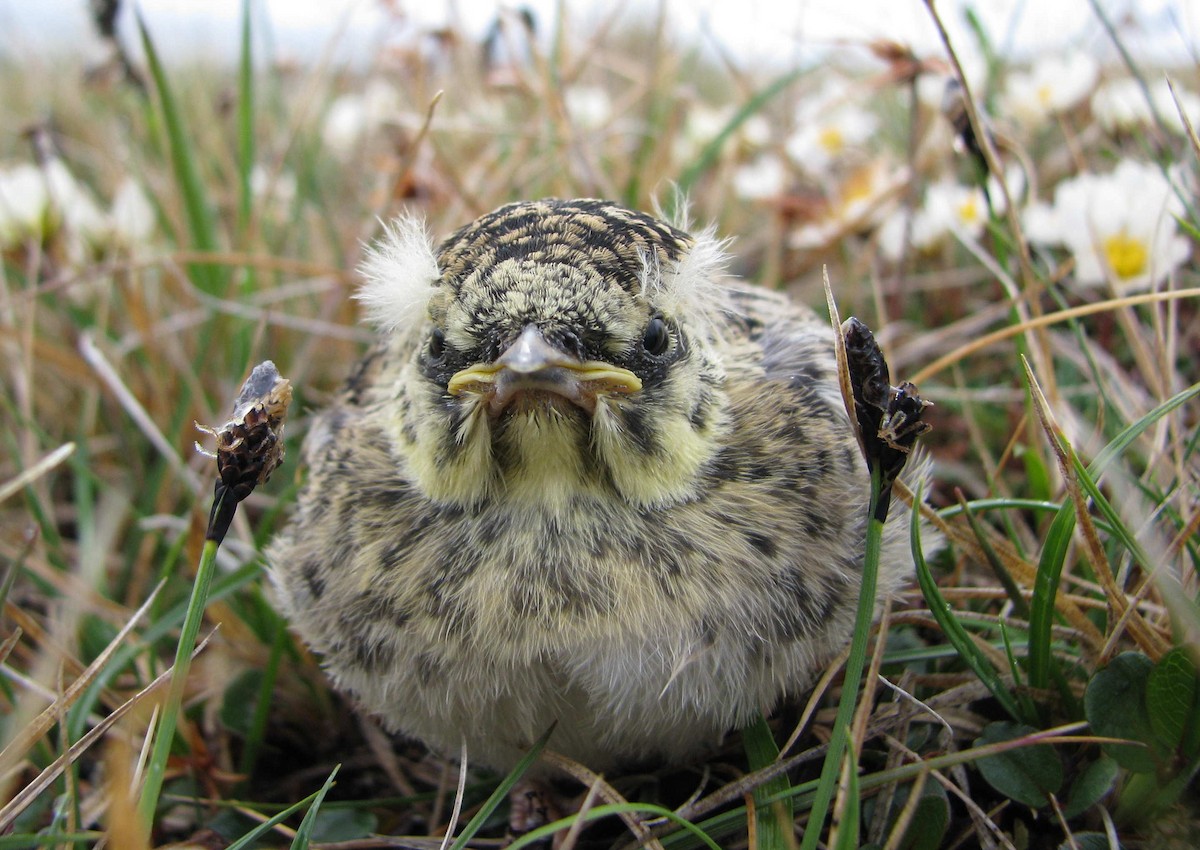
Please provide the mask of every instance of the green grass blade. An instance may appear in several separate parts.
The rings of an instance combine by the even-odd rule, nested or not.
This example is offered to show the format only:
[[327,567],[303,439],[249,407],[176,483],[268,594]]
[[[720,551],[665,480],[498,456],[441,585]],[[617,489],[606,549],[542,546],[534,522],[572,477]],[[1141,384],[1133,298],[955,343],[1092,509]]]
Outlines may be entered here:
[[[794,845],[792,840],[794,813],[790,796],[781,802],[769,803],[767,799],[778,794],[787,795],[791,787],[785,773],[764,783],[754,790],[754,798],[757,805],[757,822],[759,850],[788,850]],[[751,771],[770,766],[778,759],[779,751],[766,720],[760,715],[755,721],[742,730],[743,742]]]
[[[532,846],[543,846],[538,843],[560,831],[567,829],[580,817],[589,822],[624,813],[647,814],[655,817],[669,820],[681,827],[692,841],[686,846],[702,846],[714,850],[722,850],[706,832],[669,809],[646,803],[627,803],[625,804],[607,804],[594,807],[581,815],[573,815],[540,827],[522,836],[509,846],[509,850],[519,850]],[[663,840],[664,846],[669,840]]]
[[[819,841],[823,825],[836,789],[842,762],[845,755],[859,687],[865,665],[868,639],[874,615],[876,586],[884,526],[876,517],[882,487],[881,476],[876,464],[871,470],[871,496],[867,515],[866,546],[854,632],[846,665],[842,693],[828,749],[808,822],[801,845],[801,850],[815,850]],[[920,511],[913,510],[914,524]],[[914,504],[919,503],[919,495],[914,498]]]
[[317,816],[325,797],[334,784],[335,777],[340,769],[340,765],[336,765],[320,790],[316,794],[298,829],[291,846],[291,850],[305,850],[309,847],[313,830],[315,826]]
[[[856,850],[859,846],[860,824],[860,803],[858,777],[858,770],[852,765],[846,772],[847,779],[846,798],[846,807],[841,820],[837,826],[837,839],[834,845],[835,850]],[[850,759],[856,762],[856,754],[851,743],[847,751]]]
[[[914,510],[911,523],[911,543],[918,581],[927,604],[934,618],[963,661],[972,669],[1006,711],[1016,720],[1022,720],[1023,715],[1017,703],[989,660],[976,646],[970,636],[959,622],[953,610],[941,594],[924,557],[919,534],[919,512]],[[919,502],[921,495],[919,490],[914,496],[914,504]]]
[[319,795],[324,795],[325,787],[279,812],[267,820],[257,825],[240,838],[228,845],[227,850],[246,850],[252,846],[256,840],[297,812],[312,804]]
[[514,768],[497,787],[451,846],[451,850],[463,850],[492,814],[508,796],[511,790],[540,755],[555,728],[551,726],[538,740]]
[[1046,533],[1036,575],[1030,608],[1028,648],[1030,685],[1035,688],[1044,688],[1048,685],[1054,660],[1051,651],[1051,630],[1055,607],[1055,600],[1066,556],[1075,528],[1074,506],[1067,502],[1060,510]]
[[[252,199],[250,177],[255,159],[254,115],[255,111],[251,0],[242,0],[241,50],[238,73],[238,104],[237,125],[239,193],[239,240],[243,246],[250,222]],[[247,274],[253,274],[253,268],[247,268]]]
[[144,783],[138,805],[138,814],[147,831],[151,828],[165,776],[166,768],[174,738],[190,664],[192,651],[195,646],[216,567],[217,541],[206,539],[202,553],[176,651],[175,664],[167,697],[163,705],[158,729],[146,770]]
[[[197,165],[200,156],[185,125],[179,105],[140,11],[136,17],[151,76],[154,80],[167,137],[174,174],[184,205],[190,235],[194,248],[203,251],[216,251],[218,247],[214,212]],[[224,295],[225,275],[220,267],[205,263],[189,264],[189,272],[198,286],[209,295]]]
[[1025,619],[1029,617],[1029,605],[1016,583],[1002,561],[968,503],[963,498],[960,503],[972,531],[990,567],[1004,589],[1017,614]]
[[[1076,525],[1074,504],[1067,502],[1059,510],[1046,535],[1038,567],[1030,613],[1029,664],[1030,685],[1035,688],[1047,688],[1052,675],[1058,673],[1051,651],[1051,628],[1055,612],[1054,603],[1066,556]],[[1168,413],[1200,394],[1200,384],[1196,384],[1168,399],[1124,429],[1099,452],[1080,479],[1093,485],[1106,468],[1129,447],[1140,434]]]
[[1087,468],[1091,476],[1098,479],[1110,463],[1119,456],[1148,428],[1167,414],[1200,395],[1200,383],[1196,383],[1157,406],[1121,431],[1112,441],[1099,452]]

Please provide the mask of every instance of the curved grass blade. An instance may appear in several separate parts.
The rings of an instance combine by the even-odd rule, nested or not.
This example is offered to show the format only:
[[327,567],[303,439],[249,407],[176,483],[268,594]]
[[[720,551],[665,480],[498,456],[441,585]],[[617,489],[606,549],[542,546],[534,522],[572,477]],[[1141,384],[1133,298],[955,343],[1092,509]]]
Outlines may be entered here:
[[[989,659],[976,647],[970,636],[957,619],[951,607],[941,594],[924,557],[919,535],[919,511],[913,511],[910,527],[912,552],[916,566],[917,578],[925,599],[935,620],[962,659],[976,674],[1010,716],[1019,721],[1025,719],[1022,711]],[[919,503],[921,494],[919,489],[914,495],[914,503]]]
[[451,846],[451,850],[463,850],[492,814],[507,797],[511,790],[539,756],[546,745],[555,726],[551,726],[534,744],[526,754],[487,799],[476,814],[468,823],[463,831]]
[[[755,788],[754,795],[757,806],[758,850],[788,850],[794,846],[792,839],[794,813],[790,795],[777,802],[768,802],[769,798],[777,794],[787,795],[790,790],[790,782],[784,773]],[[742,730],[743,742],[751,771],[773,764],[779,757],[779,751],[766,720],[760,714],[757,720]]]
[[[157,91],[174,172],[184,203],[187,222],[193,246],[204,253],[218,251],[215,218],[206,188],[197,168],[199,154],[186,127],[175,95],[140,11],[135,9],[137,23],[150,71]],[[224,296],[225,274],[219,266],[207,263],[194,263],[189,265],[189,274],[207,295]]]
[[306,850],[309,846],[318,813],[326,795],[333,785],[336,776],[340,769],[340,765],[336,765],[320,790],[316,794],[298,829],[291,845],[291,850]]

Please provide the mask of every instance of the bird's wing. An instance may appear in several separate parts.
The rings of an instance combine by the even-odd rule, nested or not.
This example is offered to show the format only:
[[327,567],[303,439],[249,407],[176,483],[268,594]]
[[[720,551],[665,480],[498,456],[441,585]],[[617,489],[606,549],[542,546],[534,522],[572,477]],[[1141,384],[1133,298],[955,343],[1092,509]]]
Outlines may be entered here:
[[791,385],[801,382],[810,385],[830,382],[830,388],[836,390],[834,349],[830,327],[808,307],[794,302],[781,293],[754,286],[743,285],[730,287],[730,342],[739,351],[734,362],[753,364],[761,379]]

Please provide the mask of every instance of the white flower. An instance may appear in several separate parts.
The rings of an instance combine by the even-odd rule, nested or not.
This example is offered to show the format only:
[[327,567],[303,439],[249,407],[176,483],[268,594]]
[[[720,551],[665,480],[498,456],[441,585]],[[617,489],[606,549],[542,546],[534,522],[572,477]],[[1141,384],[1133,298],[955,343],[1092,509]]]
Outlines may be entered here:
[[1091,56],[1080,51],[1063,56],[1054,54],[1042,57],[1026,72],[1013,72],[1008,78],[1003,100],[1003,112],[1026,126],[1036,126],[1051,115],[1069,110],[1083,101],[1095,86],[1099,73],[1099,63]]
[[1156,166],[1125,159],[1108,175],[1085,173],[1058,185],[1052,206],[1037,205],[1024,222],[1031,241],[1065,245],[1075,259],[1074,279],[1080,286],[1095,287],[1109,280],[1117,291],[1135,291],[1150,288],[1180,266],[1190,255],[1189,241],[1178,234],[1174,216],[1183,214],[1183,206],[1166,177]]
[[875,159],[856,169],[837,185],[832,194],[826,215],[819,220],[800,228],[791,238],[792,246],[798,248],[814,248],[824,246],[849,233],[879,221],[896,194],[908,179],[908,169],[892,169],[882,159]]
[[371,79],[362,93],[349,93],[336,98],[327,110],[322,130],[322,139],[327,149],[340,159],[347,160],[356,154],[361,140],[370,135],[386,122],[397,118],[402,109],[399,95],[391,85],[380,80]]
[[128,246],[132,246],[147,242],[154,231],[156,221],[155,210],[138,183],[129,176],[122,181],[113,198],[110,214],[112,233],[116,240]]
[[856,105],[851,92],[843,84],[834,84],[797,116],[797,131],[787,140],[786,149],[791,158],[802,168],[812,174],[821,175],[834,163],[844,158],[850,153],[863,147],[877,132],[880,122],[875,115]]
[[[702,104],[697,104],[688,109],[682,131],[674,136],[674,150],[677,160],[689,160],[696,156],[722,132],[733,118],[735,113],[734,108],[722,109]],[[769,122],[760,114],[756,113],[745,120],[734,130],[732,137],[726,141],[723,150],[736,152],[740,147],[761,148],[771,140],[771,128]]]
[[45,179],[51,207],[55,216],[73,238],[91,245],[103,242],[109,234],[111,226],[107,216],[97,203],[93,195],[77,181],[60,159],[52,158],[43,165],[42,170]]
[[964,186],[946,178],[927,187],[923,204],[911,217],[911,228],[908,213],[890,216],[879,232],[880,248],[885,257],[894,260],[899,258],[904,247],[903,242],[907,229],[911,246],[919,251],[930,251],[955,233],[973,240],[980,235],[988,219],[987,203],[981,188]]
[[[962,185],[950,179],[944,179],[927,187],[922,206],[911,217],[911,228],[908,228],[909,212],[891,216],[880,229],[879,238],[880,248],[885,257],[894,260],[901,256],[906,228],[909,232],[911,246],[919,251],[930,251],[952,236],[962,240],[976,240],[981,235],[989,219],[988,196],[996,213],[1005,211],[1005,197],[999,182],[994,178],[989,178],[987,197],[980,187]],[[1020,198],[1024,188],[1024,179],[1020,172],[1012,171],[1006,177],[1010,196]]]
[[40,237],[44,231],[49,205],[49,199],[44,176],[36,166],[24,163],[0,171],[0,247],[9,247],[30,236]]
[[269,204],[285,210],[290,209],[296,198],[298,187],[295,175],[290,172],[276,172],[270,171],[260,164],[256,164],[251,171],[249,178],[250,189],[253,196]]
[[111,225],[107,216],[87,189],[78,183],[61,159],[51,158],[41,166],[22,164],[0,171],[0,246],[9,247],[26,238],[41,239],[60,230],[67,232],[67,252],[72,258],[81,259],[89,247],[101,243],[108,235]]
[[[1133,130],[1140,126],[1153,125],[1155,110],[1169,131],[1182,135],[1185,129],[1166,79],[1159,78],[1149,83],[1149,100],[1137,80],[1128,77],[1109,81],[1098,88],[1092,99],[1093,114],[1102,127],[1108,132]],[[1181,106],[1194,127],[1200,126],[1200,97],[1176,84],[1175,91]]]
[[732,179],[736,194],[743,198],[754,200],[778,196],[783,193],[788,174],[783,164],[776,156],[764,154],[750,163],[741,165],[735,171]]
[[586,130],[596,130],[606,127],[612,119],[613,113],[612,101],[607,91],[600,87],[588,86],[572,86],[565,92],[564,101],[567,113],[573,125]]

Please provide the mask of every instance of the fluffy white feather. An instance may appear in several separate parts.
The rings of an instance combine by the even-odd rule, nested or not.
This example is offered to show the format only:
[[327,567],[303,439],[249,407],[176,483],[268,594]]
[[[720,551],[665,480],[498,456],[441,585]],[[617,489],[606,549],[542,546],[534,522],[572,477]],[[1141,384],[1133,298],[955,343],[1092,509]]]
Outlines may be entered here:
[[355,297],[363,303],[368,320],[383,332],[392,332],[410,327],[424,317],[427,304],[434,293],[440,274],[432,245],[423,221],[414,217],[404,217],[384,226],[384,235],[368,249],[358,270],[364,281]]
[[709,228],[694,236],[694,245],[677,263],[660,268],[658,263],[643,259],[644,269],[643,289],[654,303],[660,306],[668,316],[676,316],[685,311],[710,321],[727,307],[728,297],[723,281],[728,263],[727,248],[731,240],[715,238],[715,228]]

